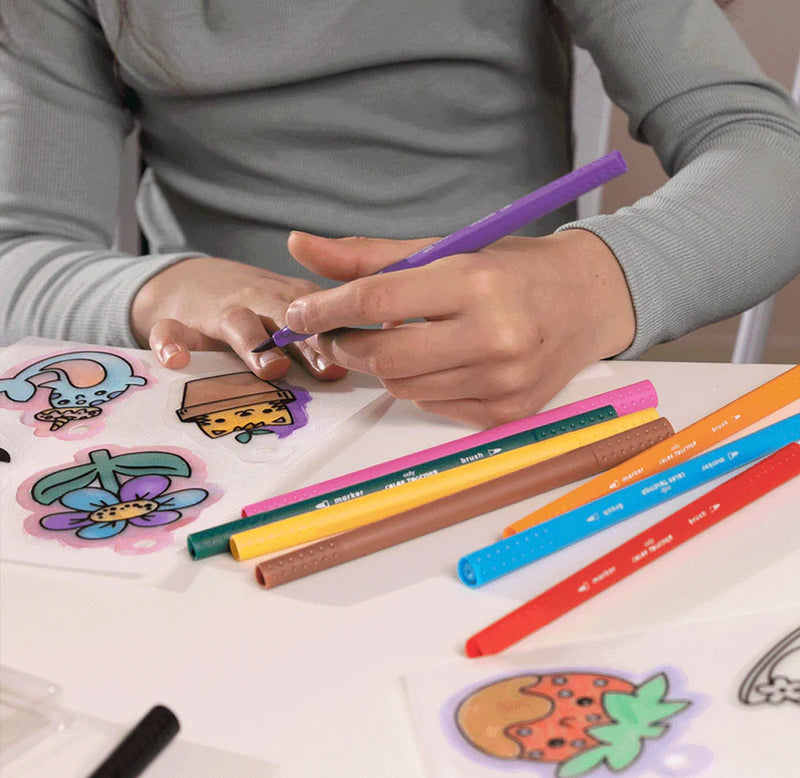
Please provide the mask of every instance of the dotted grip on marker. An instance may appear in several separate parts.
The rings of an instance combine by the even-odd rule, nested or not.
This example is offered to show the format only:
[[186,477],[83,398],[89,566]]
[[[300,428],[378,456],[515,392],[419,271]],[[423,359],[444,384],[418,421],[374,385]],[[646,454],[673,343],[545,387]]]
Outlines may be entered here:
[[[800,444],[793,441],[669,516],[645,532],[671,536],[673,541],[649,552],[646,564],[651,562],[706,529],[792,479],[800,475]],[[577,572],[544,593],[522,605],[468,639],[465,646],[465,653],[472,658],[485,655],[496,654],[554,620],[564,611],[566,602],[581,580],[592,578],[587,572],[590,566]],[[641,542],[641,533],[592,564],[600,568],[614,567],[623,570],[621,577],[629,575],[635,567],[622,564],[630,557],[631,549]],[[617,581],[620,577],[606,579],[595,587],[594,593],[604,590]],[[704,523],[694,528],[690,519],[703,515]]]
[[[512,569],[517,564],[516,549],[522,549],[526,542],[536,542],[539,548],[546,550],[554,542],[548,539],[549,528],[545,525],[538,529],[529,529],[524,539],[514,535],[489,547],[464,556],[458,563],[458,575],[463,583],[474,588],[496,578],[508,568]],[[622,454],[622,462],[673,435],[673,428],[667,420],[662,418],[652,422],[654,429],[649,424],[630,430],[630,435],[623,440],[615,440],[616,436],[593,443],[593,453],[598,459],[604,471],[620,463]]]
[[265,560],[257,565],[255,571],[257,581],[263,588],[272,588],[446,527],[480,514],[488,512],[588,476],[601,468],[610,467],[673,434],[673,427],[666,418],[658,418],[648,423],[523,469],[408,511]]

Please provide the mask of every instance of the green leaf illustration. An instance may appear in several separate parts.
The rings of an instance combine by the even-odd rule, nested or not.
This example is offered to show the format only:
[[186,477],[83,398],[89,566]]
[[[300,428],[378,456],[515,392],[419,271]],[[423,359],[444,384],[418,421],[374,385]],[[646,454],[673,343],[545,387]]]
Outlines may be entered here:
[[662,722],[690,705],[689,701],[672,701],[663,699],[669,690],[667,677],[662,672],[645,682],[631,693],[619,692],[606,692],[602,697],[603,707],[611,719],[610,723],[589,728],[586,733],[602,742],[598,746],[575,756],[563,762],[557,774],[558,778],[570,778],[582,775],[604,762],[613,771],[620,772],[636,761],[643,749],[645,740],[659,738],[667,732],[668,726]]
[[43,505],[49,505],[55,502],[68,492],[87,486],[93,482],[97,476],[96,468],[90,463],[69,468],[51,473],[36,481],[31,491],[32,498],[37,502]]
[[644,700],[651,702],[660,702],[668,691],[668,679],[663,672],[654,676],[640,685],[636,691],[637,696]]
[[612,747],[605,757],[609,765],[613,770],[620,771],[634,762],[642,751],[642,744],[640,739],[635,736],[623,738]]
[[168,452],[154,452],[139,452],[120,455],[111,458],[112,467],[116,473],[131,476],[150,474],[181,476],[191,476],[191,469],[189,465],[181,456]]
[[611,718],[621,723],[635,722],[637,719],[636,712],[637,714],[636,700],[633,695],[626,693],[612,692],[608,692],[603,695],[602,702],[603,706]]
[[668,718],[685,709],[690,703],[687,701],[677,701],[675,702],[665,702],[658,704],[655,708],[655,712],[659,719],[661,720]]
[[607,746],[602,745],[590,749],[579,754],[562,763],[559,767],[556,773],[557,778],[575,778],[586,774],[604,761]]
[[31,491],[32,499],[43,505],[49,505],[58,500],[69,492],[89,485],[97,480],[104,489],[116,493],[121,485],[118,476],[134,476],[155,474],[169,476],[191,476],[191,468],[184,458],[169,452],[138,452],[111,456],[107,449],[99,449],[89,452],[90,463],[67,468],[48,474],[36,482]]

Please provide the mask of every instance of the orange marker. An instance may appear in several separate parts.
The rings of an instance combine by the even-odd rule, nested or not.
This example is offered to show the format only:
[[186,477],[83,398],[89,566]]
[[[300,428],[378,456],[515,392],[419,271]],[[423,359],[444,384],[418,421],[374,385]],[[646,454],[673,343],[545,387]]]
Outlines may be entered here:
[[794,401],[800,399],[800,364],[790,369],[634,457],[575,488],[568,493],[506,527],[502,536],[507,537],[559,515],[660,471],[705,450]]

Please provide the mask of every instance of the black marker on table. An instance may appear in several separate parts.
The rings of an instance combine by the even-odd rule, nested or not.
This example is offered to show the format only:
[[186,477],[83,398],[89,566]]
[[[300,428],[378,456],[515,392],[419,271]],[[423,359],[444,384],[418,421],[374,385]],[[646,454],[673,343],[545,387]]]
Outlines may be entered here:
[[157,705],[152,708],[109,755],[100,766],[93,771],[88,778],[134,778],[140,775],[177,734],[180,728],[178,718],[164,705]]

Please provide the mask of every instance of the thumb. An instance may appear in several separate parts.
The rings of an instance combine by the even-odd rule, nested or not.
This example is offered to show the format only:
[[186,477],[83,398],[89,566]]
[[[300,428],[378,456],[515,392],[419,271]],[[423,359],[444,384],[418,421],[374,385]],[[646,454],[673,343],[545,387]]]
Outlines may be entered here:
[[338,281],[347,281],[372,274],[383,268],[416,252],[439,239],[427,238],[407,240],[380,239],[361,237],[327,238],[293,230],[289,237],[287,243],[288,250],[299,263],[316,274]]

